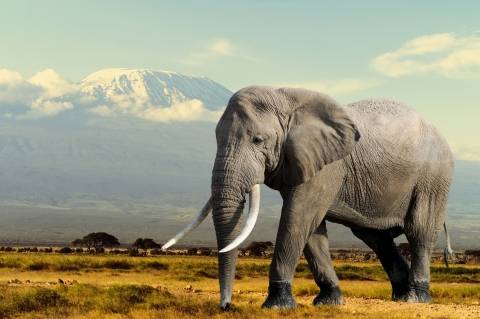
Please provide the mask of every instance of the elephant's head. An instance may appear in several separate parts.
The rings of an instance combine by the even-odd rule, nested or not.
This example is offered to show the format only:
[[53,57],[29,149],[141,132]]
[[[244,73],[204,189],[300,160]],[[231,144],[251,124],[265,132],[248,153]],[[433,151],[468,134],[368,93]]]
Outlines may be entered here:
[[[259,193],[259,184],[265,183],[272,188],[292,187],[307,181],[326,165],[349,154],[360,137],[357,129],[345,110],[329,97],[319,93],[302,89],[259,87],[247,87],[235,93],[231,98],[216,128],[217,152],[212,174],[211,197],[199,214],[190,225],[164,246],[169,247],[195,227],[212,211],[219,250],[219,274],[222,308],[228,308],[231,298],[237,252],[237,248],[253,228],[258,212],[260,198]],[[247,220],[242,231],[239,222],[247,193],[250,198],[250,207]]]

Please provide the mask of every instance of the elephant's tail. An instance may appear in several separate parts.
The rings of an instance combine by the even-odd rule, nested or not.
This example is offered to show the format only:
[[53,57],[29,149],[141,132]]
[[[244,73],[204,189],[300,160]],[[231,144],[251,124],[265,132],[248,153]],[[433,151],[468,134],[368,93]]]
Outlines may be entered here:
[[449,267],[448,261],[449,257],[449,256],[453,254],[453,251],[451,247],[449,234],[447,228],[446,223],[445,221],[443,225],[444,227],[445,234],[446,240],[446,246],[444,249],[444,261],[447,268]]

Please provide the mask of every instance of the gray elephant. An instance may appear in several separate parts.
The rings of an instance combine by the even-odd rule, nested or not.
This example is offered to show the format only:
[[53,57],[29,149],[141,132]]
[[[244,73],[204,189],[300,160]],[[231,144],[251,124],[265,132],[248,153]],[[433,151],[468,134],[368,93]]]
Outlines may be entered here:
[[[409,107],[390,100],[366,100],[343,106],[324,94],[301,89],[251,86],[240,90],[233,95],[216,128],[217,152],[212,174],[211,197],[192,223],[165,245],[165,250],[194,228],[212,211],[219,252],[220,305],[224,310],[230,307],[237,254],[237,248],[253,229],[259,211],[260,183],[280,192],[283,199],[283,206],[269,276],[268,296],[262,307],[269,308],[292,308],[296,306],[291,290],[291,284],[300,256],[304,253],[320,291],[314,300],[315,305],[343,303],[339,282],[331,261],[325,220],[338,223],[348,227],[377,254],[391,282],[393,299],[414,302],[427,302],[431,300],[429,290],[431,254],[438,232],[445,220],[447,199],[453,172],[453,158],[447,143],[434,126]],[[393,239],[404,233],[409,242],[412,256],[410,267],[397,249]],[[250,199],[248,217],[242,230],[239,223],[247,193]]]

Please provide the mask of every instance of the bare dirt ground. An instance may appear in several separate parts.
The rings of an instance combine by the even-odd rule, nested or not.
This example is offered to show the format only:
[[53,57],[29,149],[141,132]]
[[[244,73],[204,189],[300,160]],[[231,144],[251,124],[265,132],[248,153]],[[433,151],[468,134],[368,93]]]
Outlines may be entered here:
[[345,311],[354,314],[375,318],[382,316],[393,318],[404,318],[406,314],[411,314],[413,318],[480,318],[480,306],[476,305],[446,304],[415,304],[394,302],[377,299],[363,298],[350,298],[346,297]]

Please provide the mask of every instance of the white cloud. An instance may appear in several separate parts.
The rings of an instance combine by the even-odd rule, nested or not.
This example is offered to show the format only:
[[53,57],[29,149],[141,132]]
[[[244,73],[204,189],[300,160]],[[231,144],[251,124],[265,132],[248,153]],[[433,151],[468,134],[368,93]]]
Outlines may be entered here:
[[219,119],[223,112],[224,111],[211,111],[205,108],[200,100],[191,100],[189,101],[175,104],[169,107],[157,108],[148,108],[136,115],[142,118],[153,121],[162,122],[180,121],[184,122],[193,121],[204,121],[215,122]]
[[64,100],[64,95],[77,92],[76,86],[68,82],[59,76],[55,71],[48,69],[35,74],[31,79],[27,80],[18,72],[5,69],[0,69],[0,107],[5,105],[10,107],[15,106],[16,112],[13,113],[9,112],[9,118],[37,118],[47,116],[54,116],[62,112],[73,108],[73,102]]
[[223,112],[223,110],[219,111],[213,111],[206,109],[201,101],[195,99],[182,102],[180,102],[168,107],[164,107],[152,105],[130,104],[126,107],[127,104],[116,104],[111,107],[105,105],[101,105],[90,109],[90,112],[105,117],[110,117],[120,115],[128,115],[150,121],[159,122],[183,122],[198,121],[215,122],[219,119]]
[[78,90],[77,86],[69,82],[64,79],[57,73],[51,69],[47,69],[37,73],[29,79],[29,82],[43,89],[44,96],[52,97],[56,97],[72,93]]
[[379,81],[371,79],[345,79],[322,81],[316,81],[293,83],[285,83],[273,85],[279,87],[291,87],[308,89],[316,91],[330,95],[346,95],[365,90],[379,85]]
[[215,54],[222,55],[232,55],[233,53],[233,49],[232,45],[230,41],[226,39],[216,39],[211,45],[209,49],[210,52]]
[[41,89],[30,83],[24,80],[21,74],[15,71],[10,70],[6,69],[0,69],[0,107],[3,105],[9,105],[13,104],[25,106],[31,104],[36,97],[41,93]]
[[91,113],[106,117],[113,116],[115,115],[114,111],[112,109],[105,105],[99,105],[88,110],[90,111]]
[[49,117],[57,115],[62,112],[68,110],[73,109],[73,105],[71,102],[65,101],[64,102],[60,101],[44,100],[40,98],[36,100],[33,103],[30,111],[23,117],[26,118]]
[[372,66],[379,72],[387,76],[396,77],[425,73],[435,73],[446,77],[457,78],[475,78],[480,77],[480,36],[476,35],[466,36],[459,36],[453,33],[441,33],[422,36],[413,39],[403,44],[399,49],[379,55],[372,62]]
[[6,69],[0,69],[0,86],[4,87],[8,86],[12,86],[17,84],[23,81],[23,78],[21,74],[15,71],[10,70]]
[[468,145],[464,143],[453,143],[450,145],[454,154],[456,158],[463,160],[472,161],[480,161],[480,146],[479,144],[475,145],[475,143],[469,144]]
[[222,38],[218,38],[213,40],[201,50],[197,52],[189,54],[188,56],[180,61],[185,64],[193,66],[202,66],[215,60],[216,59],[227,57],[251,61],[256,61],[256,59],[252,57],[239,53],[237,47],[235,47],[229,39]]

